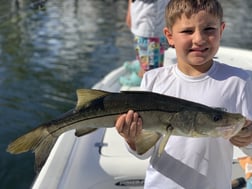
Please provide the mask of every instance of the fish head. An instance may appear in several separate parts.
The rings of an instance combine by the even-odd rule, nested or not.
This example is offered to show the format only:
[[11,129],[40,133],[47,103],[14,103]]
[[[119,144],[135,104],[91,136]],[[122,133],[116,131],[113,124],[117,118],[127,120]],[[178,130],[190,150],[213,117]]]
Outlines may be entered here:
[[241,114],[229,113],[219,109],[210,108],[208,109],[203,109],[202,111],[198,110],[188,110],[181,112],[177,113],[175,116],[176,123],[172,124],[178,135],[196,137],[222,137],[228,139],[237,134],[241,129],[244,125],[246,119]]
[[226,139],[228,139],[235,135],[241,130],[244,125],[246,120],[245,117],[240,114],[236,113],[231,113],[218,109],[211,109],[211,111],[206,111],[198,112],[196,115],[195,120],[195,124],[194,129],[196,134],[203,135],[205,135],[213,137],[222,137]]

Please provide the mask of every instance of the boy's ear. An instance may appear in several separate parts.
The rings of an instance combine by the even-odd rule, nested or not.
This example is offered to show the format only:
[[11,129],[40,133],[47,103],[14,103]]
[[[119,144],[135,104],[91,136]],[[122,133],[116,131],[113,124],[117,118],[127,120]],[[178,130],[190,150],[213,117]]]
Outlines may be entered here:
[[172,33],[171,29],[170,29],[167,27],[166,26],[163,30],[163,32],[165,36],[168,41],[168,42],[171,47],[174,46],[173,36]]
[[222,38],[222,34],[225,28],[225,22],[222,22],[221,24],[220,33],[220,34]]

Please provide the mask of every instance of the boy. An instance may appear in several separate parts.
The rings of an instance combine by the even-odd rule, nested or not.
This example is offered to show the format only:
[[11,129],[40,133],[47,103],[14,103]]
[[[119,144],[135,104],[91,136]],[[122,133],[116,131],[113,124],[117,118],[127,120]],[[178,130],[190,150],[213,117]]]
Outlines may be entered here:
[[232,67],[212,60],[218,49],[225,24],[222,19],[223,15],[221,4],[216,0],[171,0],[166,7],[166,26],[163,31],[170,45],[176,49],[177,60],[177,64],[152,70],[145,73],[140,87],[145,90],[177,97],[197,102],[213,107],[220,107],[225,108],[228,112],[239,113],[245,116],[248,120],[243,129],[235,136],[229,140],[222,138],[194,138],[178,136],[171,136],[165,147],[165,150],[159,158],[156,151],[157,147],[151,149],[141,156],[135,153],[135,139],[141,131],[144,121],[139,117],[138,113],[131,110],[126,114],[119,117],[116,122],[115,126],[121,136],[125,138],[131,152],[140,158],[146,158],[151,156],[150,164],[147,169],[145,183],[145,189],[178,189],[182,188],[199,189],[231,189],[231,183],[232,164],[233,150],[233,145],[244,147],[245,151],[249,153],[249,145],[252,141],[252,128],[251,124],[252,116],[252,100],[251,96],[252,92],[252,81],[248,74],[241,69]]

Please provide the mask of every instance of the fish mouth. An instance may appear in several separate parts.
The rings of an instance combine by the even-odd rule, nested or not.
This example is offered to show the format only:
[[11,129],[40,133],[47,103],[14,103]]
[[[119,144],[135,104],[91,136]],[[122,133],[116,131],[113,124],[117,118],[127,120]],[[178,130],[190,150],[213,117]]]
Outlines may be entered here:
[[215,130],[217,132],[217,136],[218,135],[226,139],[229,139],[234,136],[242,129],[244,124],[240,123],[241,124],[231,125],[226,125],[222,127],[216,127]]

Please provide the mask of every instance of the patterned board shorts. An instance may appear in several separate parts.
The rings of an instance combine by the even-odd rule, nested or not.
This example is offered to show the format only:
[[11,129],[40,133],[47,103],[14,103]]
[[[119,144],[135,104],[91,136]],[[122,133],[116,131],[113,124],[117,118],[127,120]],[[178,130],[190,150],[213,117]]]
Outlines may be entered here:
[[163,66],[164,58],[164,51],[168,48],[168,44],[166,39],[164,36],[160,37],[151,37],[149,38],[145,37],[135,36],[134,41],[134,45],[136,53],[136,57],[139,61],[141,65],[142,69],[146,71],[151,69]]

